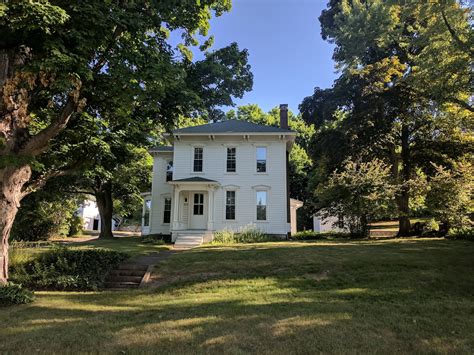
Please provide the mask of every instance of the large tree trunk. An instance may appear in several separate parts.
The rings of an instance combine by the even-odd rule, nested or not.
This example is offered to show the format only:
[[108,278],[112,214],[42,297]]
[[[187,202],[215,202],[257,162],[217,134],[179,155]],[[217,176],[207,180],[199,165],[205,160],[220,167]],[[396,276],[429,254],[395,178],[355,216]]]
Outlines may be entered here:
[[107,181],[102,187],[95,195],[100,217],[101,219],[101,224],[99,238],[103,239],[106,238],[113,238],[112,227],[113,208],[112,189],[111,183]]
[[397,197],[397,201],[399,216],[399,229],[398,236],[402,237],[410,235],[410,219],[409,198],[410,190],[408,184],[411,177],[411,167],[409,143],[409,134],[410,136],[409,127],[405,124],[402,125],[401,140],[401,151],[402,171],[401,175],[402,181],[401,189]]
[[27,165],[17,167],[8,167],[0,170],[0,244],[0,284],[5,284],[8,280],[8,276],[9,258],[8,254],[9,248],[9,240],[10,232],[22,198],[23,196],[22,189],[24,185],[31,177],[31,168]]

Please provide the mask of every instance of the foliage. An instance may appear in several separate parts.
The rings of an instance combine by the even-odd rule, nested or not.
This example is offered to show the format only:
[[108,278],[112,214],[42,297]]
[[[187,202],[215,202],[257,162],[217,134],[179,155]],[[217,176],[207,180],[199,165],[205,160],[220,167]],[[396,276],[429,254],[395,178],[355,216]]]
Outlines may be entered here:
[[0,307],[4,306],[8,306],[22,304],[27,304],[33,302],[35,298],[32,292],[22,287],[21,285],[10,282],[0,286]]
[[336,239],[351,237],[346,233],[334,232],[317,232],[310,230],[306,230],[308,231],[304,231],[298,232],[296,233],[291,236],[291,239],[298,241],[307,240],[315,240]]
[[33,289],[66,290],[95,290],[102,286],[107,273],[114,267],[128,258],[128,254],[121,252],[101,249],[91,250],[74,250],[61,247],[54,249],[48,252],[41,254],[34,260],[26,264],[14,265],[11,279]]
[[474,194],[474,172],[472,164],[468,162],[454,164],[453,169],[447,169],[442,166],[435,166],[436,171],[436,175],[432,177],[429,183],[429,191],[427,195],[426,202],[429,211],[441,222],[455,228],[461,228],[470,224],[470,216],[474,211],[473,192]]
[[218,231],[214,233],[214,237],[212,243],[217,244],[229,244],[248,243],[252,243],[267,242],[275,239],[274,237],[267,235],[255,227],[255,226],[250,225],[243,227],[240,231],[235,231],[228,229]]
[[46,240],[51,237],[63,236],[67,236],[78,233],[82,228],[82,222],[75,214],[79,204],[79,198],[66,194],[58,194],[54,191],[48,190],[32,194],[24,199],[12,229],[12,236],[13,240],[31,241]]
[[450,229],[447,235],[447,238],[457,239],[464,240],[474,241],[474,227],[472,224],[471,226],[459,228],[454,228]]
[[390,168],[385,164],[377,159],[369,162],[357,162],[347,161],[342,171],[337,171],[332,174],[326,185],[320,185],[316,191],[316,195],[318,199],[319,212],[323,218],[334,216],[339,217],[341,221],[350,231],[354,235],[368,236],[370,223],[386,215],[393,206],[395,191],[390,182]]
[[446,165],[472,152],[473,109],[469,101],[472,90],[472,56],[473,32],[470,24],[471,10],[455,1],[436,2],[365,0],[330,0],[320,19],[323,39],[335,44],[334,57],[341,74],[330,89],[315,88],[313,95],[304,99],[300,107],[303,119],[316,125],[317,133],[314,138],[311,155],[317,168],[313,181],[314,185],[324,184],[336,169],[341,169],[347,156],[367,161],[378,159],[384,161],[391,169],[391,180],[397,191],[397,212],[400,222],[400,232],[403,236],[409,231],[410,207],[423,210],[423,191],[412,191],[415,181],[421,177],[427,180],[437,173],[431,163]]
[[146,244],[161,245],[166,245],[165,236],[161,234],[149,234],[151,235],[146,235],[141,237],[141,243]]

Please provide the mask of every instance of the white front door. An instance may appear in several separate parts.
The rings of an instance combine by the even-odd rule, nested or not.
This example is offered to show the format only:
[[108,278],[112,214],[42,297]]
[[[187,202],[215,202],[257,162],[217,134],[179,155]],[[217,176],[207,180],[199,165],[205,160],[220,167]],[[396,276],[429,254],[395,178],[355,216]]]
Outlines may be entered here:
[[208,220],[207,215],[207,205],[206,201],[207,193],[201,192],[192,193],[191,201],[191,213],[190,224],[189,229],[207,229],[207,224]]

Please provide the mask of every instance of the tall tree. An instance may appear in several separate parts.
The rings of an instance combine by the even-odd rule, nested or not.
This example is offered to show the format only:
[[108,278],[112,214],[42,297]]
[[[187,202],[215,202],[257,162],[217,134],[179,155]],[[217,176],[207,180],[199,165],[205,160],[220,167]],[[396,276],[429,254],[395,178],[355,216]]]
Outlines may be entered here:
[[[335,44],[334,58],[341,72],[333,88],[324,90],[316,89],[314,95],[305,99],[300,108],[306,121],[329,127],[333,121],[338,124],[320,132],[325,136],[335,135],[342,142],[341,151],[360,159],[380,158],[391,166],[393,184],[398,185],[397,201],[399,220],[399,235],[407,235],[409,231],[411,184],[419,168],[429,174],[434,172],[429,160],[445,161],[468,153],[472,147],[468,136],[472,135],[472,124],[459,117],[472,116],[473,109],[468,98],[472,90],[472,29],[469,24],[470,11],[457,1],[437,2],[362,0],[331,0],[320,16],[323,38]],[[340,155],[316,143],[317,149],[326,151],[332,170],[342,163]]]
[[[128,0],[96,1],[45,0],[41,1],[13,1],[0,3],[0,140],[0,283],[6,282],[8,275],[8,239],[11,227],[22,198],[43,184],[50,177],[62,174],[71,167],[56,161],[53,169],[43,168],[39,163],[52,142],[74,122],[90,117],[104,121],[104,126],[115,119],[110,115],[106,119],[99,103],[89,103],[103,92],[128,102],[140,95],[140,106],[133,106],[131,119],[140,119],[145,116],[161,122],[171,121],[181,114],[197,111],[213,112],[212,103],[225,104],[232,102],[230,96],[240,96],[252,86],[252,78],[247,61],[247,52],[238,50],[235,44],[209,54],[201,61],[192,63],[188,46],[197,45],[196,34],[207,36],[211,14],[218,16],[232,7],[230,0],[172,1]],[[180,56],[168,43],[169,31],[182,30],[183,36]],[[204,51],[211,42],[209,38],[201,47]],[[221,95],[210,95],[216,90],[221,90]],[[76,132],[85,142],[88,137]]]

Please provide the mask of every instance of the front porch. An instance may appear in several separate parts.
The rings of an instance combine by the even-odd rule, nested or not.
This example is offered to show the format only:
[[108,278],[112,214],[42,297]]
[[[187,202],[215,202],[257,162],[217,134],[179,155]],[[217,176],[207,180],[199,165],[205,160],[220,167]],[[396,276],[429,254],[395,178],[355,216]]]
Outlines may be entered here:
[[169,183],[173,186],[173,202],[172,221],[170,230],[173,242],[176,242],[178,236],[194,236],[198,235],[202,236],[204,242],[211,241],[214,230],[215,208],[215,192],[220,184],[216,181],[198,177],[193,178],[174,180]]

